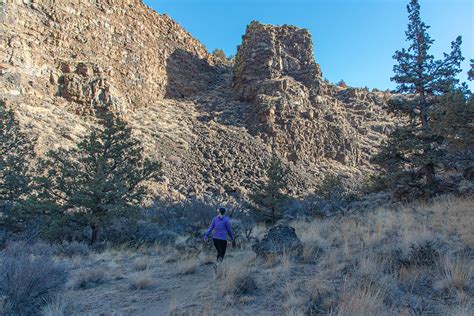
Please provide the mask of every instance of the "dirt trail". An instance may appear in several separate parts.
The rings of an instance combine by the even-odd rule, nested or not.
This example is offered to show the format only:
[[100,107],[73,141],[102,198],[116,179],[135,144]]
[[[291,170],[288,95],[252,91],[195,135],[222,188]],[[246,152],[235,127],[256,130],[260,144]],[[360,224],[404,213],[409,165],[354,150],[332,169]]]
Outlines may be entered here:
[[214,280],[214,272],[211,264],[200,265],[195,273],[184,275],[177,275],[175,264],[172,263],[163,267],[158,282],[158,286],[161,290],[162,294],[159,300],[154,302],[146,302],[147,306],[135,315],[167,315],[174,310],[178,313],[181,311],[188,313],[192,312],[201,313],[202,307],[208,305],[205,303],[211,304],[210,296],[212,296],[209,290]]
[[[74,315],[181,315],[215,315],[217,311],[213,311],[214,302],[218,296],[220,280],[216,280],[213,268],[213,263],[202,263],[196,258],[196,269],[190,274],[179,274],[180,258],[173,262],[167,262],[166,258],[154,253],[113,252],[112,251],[83,258],[78,267],[72,268],[70,278],[77,283],[83,274],[101,275],[101,280],[83,287],[72,286],[66,293],[70,300],[70,309]],[[253,252],[230,249],[225,260],[232,265],[241,264],[242,260],[249,256]],[[133,289],[131,285],[138,279],[144,277],[149,284],[141,289]],[[137,269],[137,262],[145,263],[147,267],[145,270]]]

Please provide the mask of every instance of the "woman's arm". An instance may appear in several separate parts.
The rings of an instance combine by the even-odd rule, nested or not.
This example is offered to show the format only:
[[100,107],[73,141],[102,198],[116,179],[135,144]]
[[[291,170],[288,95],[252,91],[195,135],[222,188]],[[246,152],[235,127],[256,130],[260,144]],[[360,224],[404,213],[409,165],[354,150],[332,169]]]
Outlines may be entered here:
[[225,227],[232,241],[234,240],[234,235],[233,237],[232,230],[230,220],[227,220],[225,224]]
[[213,218],[211,222],[210,226],[204,236],[204,239],[207,240],[209,235],[215,227],[215,218]]

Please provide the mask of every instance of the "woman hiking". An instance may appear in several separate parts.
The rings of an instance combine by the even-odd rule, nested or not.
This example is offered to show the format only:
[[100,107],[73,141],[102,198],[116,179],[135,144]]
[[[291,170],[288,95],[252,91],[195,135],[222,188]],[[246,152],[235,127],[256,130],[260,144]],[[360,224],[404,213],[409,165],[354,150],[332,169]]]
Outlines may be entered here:
[[227,216],[224,216],[226,209],[223,207],[219,207],[218,214],[212,220],[209,228],[204,236],[204,240],[207,241],[210,234],[214,230],[213,238],[213,242],[215,247],[217,251],[217,261],[213,268],[217,269],[217,264],[223,261],[225,255],[227,244],[227,233],[234,247],[235,243],[234,238],[232,232],[230,220]]

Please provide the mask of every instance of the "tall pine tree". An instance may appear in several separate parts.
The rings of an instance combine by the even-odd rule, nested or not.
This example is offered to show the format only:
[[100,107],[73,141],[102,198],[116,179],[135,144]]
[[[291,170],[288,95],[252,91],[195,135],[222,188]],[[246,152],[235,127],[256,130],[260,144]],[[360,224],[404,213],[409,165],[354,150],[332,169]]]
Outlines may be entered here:
[[131,129],[120,119],[108,113],[102,120],[103,126],[94,130],[79,143],[77,147],[69,150],[61,149],[48,152],[46,158],[42,161],[43,175],[41,179],[43,189],[42,197],[56,206],[56,210],[50,214],[54,223],[62,223],[66,224],[68,219],[73,219],[90,227],[91,233],[90,244],[96,243],[99,231],[115,217],[124,215],[131,216],[145,195],[144,181],[158,179],[161,167],[160,163],[144,158],[142,146],[138,140],[132,136]]
[[[451,43],[451,52],[444,55],[444,59],[436,60],[433,55],[429,54],[429,50],[434,41],[428,33],[429,26],[422,22],[420,16],[420,6],[417,0],[411,0],[407,7],[409,18],[408,28],[405,33],[409,47],[395,52],[393,58],[398,62],[393,68],[395,75],[390,79],[398,84],[397,92],[408,94],[406,97],[393,99],[390,104],[392,110],[408,114],[412,119],[410,124],[406,126],[399,126],[390,136],[388,140],[382,147],[378,155],[373,157],[373,161],[381,167],[383,176],[387,185],[392,188],[396,186],[403,188],[409,186],[427,189],[434,193],[436,185],[436,169],[443,160],[446,154],[446,133],[446,129],[440,128],[439,114],[441,109],[440,105],[449,106],[446,102],[439,102],[448,94],[465,89],[465,85],[458,85],[459,81],[456,77],[461,71],[460,66],[463,59],[461,52],[461,36]],[[464,111],[457,109],[453,111],[447,111],[451,114],[461,115]],[[419,180],[425,178],[424,182]]]
[[403,48],[402,50],[396,51],[393,57],[397,62],[393,69],[395,75],[390,79],[398,84],[397,89],[398,93],[404,93],[415,94],[417,98],[408,108],[409,111],[419,113],[419,119],[423,127],[428,127],[429,123],[429,109],[432,103],[431,98],[436,95],[444,94],[454,89],[459,82],[456,77],[461,71],[460,65],[463,59],[461,52],[461,46],[462,40],[460,35],[451,44],[451,52],[448,54],[444,53],[444,58],[441,60],[435,60],[433,55],[429,54],[429,50],[434,41],[427,32],[429,28],[420,18],[420,6],[417,0],[411,0],[407,7],[409,18],[408,28],[406,32],[406,39],[409,44],[408,49]]

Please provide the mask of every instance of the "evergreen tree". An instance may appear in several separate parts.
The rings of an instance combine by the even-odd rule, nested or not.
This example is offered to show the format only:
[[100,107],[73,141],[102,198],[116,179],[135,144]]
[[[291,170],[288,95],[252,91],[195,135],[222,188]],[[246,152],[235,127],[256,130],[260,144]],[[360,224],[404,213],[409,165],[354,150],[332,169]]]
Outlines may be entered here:
[[122,215],[131,216],[145,195],[145,190],[142,184],[148,180],[156,180],[160,174],[161,165],[157,162],[144,158],[142,144],[132,136],[131,129],[119,118],[108,114],[102,119],[103,127],[95,129],[73,149],[60,149],[48,152],[41,164],[44,175],[40,180],[44,189],[42,197],[56,206],[55,210],[51,211],[52,225],[60,226],[65,225],[71,220],[87,225],[91,230],[91,245],[97,240],[99,230],[113,218]]
[[290,172],[290,168],[286,167],[278,156],[274,147],[273,146],[272,155],[268,164],[267,163],[266,171],[267,181],[261,183],[259,187],[250,197],[257,207],[258,215],[264,218],[264,220],[274,223],[281,218],[283,213],[282,204],[287,198],[286,191],[288,187],[288,179]]
[[446,144],[449,151],[462,151],[474,148],[474,99],[471,97],[466,97],[462,91],[453,91],[439,98],[437,102],[434,106],[434,110],[432,114],[434,124],[433,128],[437,134],[442,135],[446,140]]
[[12,110],[7,108],[4,102],[0,100],[0,225],[8,229],[19,230],[23,219],[20,215],[22,207],[27,200],[31,192],[32,186],[32,179],[30,167],[30,161],[35,157],[34,148],[34,141],[20,130],[19,124]]
[[474,59],[470,59],[470,69],[467,74],[468,74],[468,80],[474,80]]
[[444,53],[444,59],[440,60],[435,60],[433,56],[429,54],[429,50],[434,41],[426,31],[430,28],[420,19],[420,6],[417,0],[411,0],[407,7],[409,18],[408,30],[405,32],[406,36],[406,40],[410,43],[408,49],[403,48],[401,51],[396,51],[393,57],[398,63],[393,68],[395,76],[390,79],[398,84],[397,91],[401,93],[406,93],[415,94],[417,97],[416,101],[408,108],[411,112],[416,111],[419,115],[419,119],[423,127],[429,126],[429,116],[428,111],[431,104],[430,97],[437,95],[446,93],[454,89],[459,81],[455,76],[461,72],[460,66],[463,59],[460,48],[462,41],[460,35],[451,44],[451,54]]
[[[389,103],[392,110],[401,112],[411,116],[411,123],[406,126],[400,126],[394,131],[383,145],[379,153],[373,157],[373,161],[380,166],[386,186],[392,187],[400,184],[415,183],[419,186],[426,186],[432,190],[435,186],[436,169],[446,156],[446,130],[439,127],[439,117],[435,113],[442,113],[440,100],[447,94],[456,91],[467,90],[465,85],[458,85],[459,81],[456,77],[461,71],[460,66],[463,59],[460,47],[462,42],[459,36],[451,44],[451,54],[444,54],[443,60],[436,60],[428,53],[433,41],[427,31],[430,27],[421,21],[419,4],[417,0],[411,0],[407,8],[409,16],[408,29],[405,33],[406,39],[410,44],[408,48],[396,51],[393,57],[399,63],[393,67],[395,76],[390,79],[398,84],[397,89],[398,93],[409,93],[403,98],[396,98]],[[456,115],[460,115],[462,111],[456,110]],[[443,106],[448,106],[446,102],[442,102]],[[424,183],[420,182],[422,178],[426,179]]]

